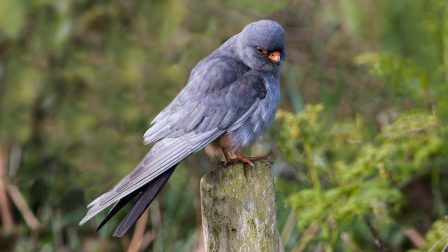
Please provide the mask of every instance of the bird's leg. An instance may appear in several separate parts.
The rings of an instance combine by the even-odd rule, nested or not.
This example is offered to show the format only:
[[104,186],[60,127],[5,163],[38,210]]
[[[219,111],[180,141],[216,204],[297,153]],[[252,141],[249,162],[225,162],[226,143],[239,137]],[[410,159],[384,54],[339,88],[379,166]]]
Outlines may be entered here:
[[221,148],[223,154],[227,164],[228,163],[232,160],[231,159],[229,153],[223,148]]

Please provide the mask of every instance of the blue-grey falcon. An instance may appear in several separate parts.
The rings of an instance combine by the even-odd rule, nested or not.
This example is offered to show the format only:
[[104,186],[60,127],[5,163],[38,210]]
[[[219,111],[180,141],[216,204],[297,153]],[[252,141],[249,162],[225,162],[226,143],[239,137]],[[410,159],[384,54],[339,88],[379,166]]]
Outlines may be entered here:
[[86,216],[81,220],[80,226],[108,207],[114,205],[97,229],[98,230],[124,206],[136,197],[136,203],[116,228],[113,236],[122,236],[138,219],[166,183],[178,164],[188,156],[204,148],[209,153],[223,153],[226,162],[241,162],[254,167],[253,161],[261,157],[247,157],[241,154],[241,149],[255,142],[267,129],[274,119],[280,97],[279,72],[286,56],[284,41],[284,30],[278,23],[268,20],[261,20],[249,24],[239,33],[230,38],[214,51],[199,62],[193,69],[186,85],[172,102],[153,119],[151,126],[144,135],[144,144],[155,144],[135,169],[111,189],[91,202]]

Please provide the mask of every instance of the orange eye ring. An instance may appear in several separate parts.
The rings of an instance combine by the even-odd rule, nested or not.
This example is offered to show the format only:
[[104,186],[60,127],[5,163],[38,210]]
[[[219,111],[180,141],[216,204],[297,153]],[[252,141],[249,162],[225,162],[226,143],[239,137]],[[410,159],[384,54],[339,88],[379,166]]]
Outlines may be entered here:
[[258,53],[266,55],[267,53],[268,52],[264,49],[260,47],[256,47],[256,49]]

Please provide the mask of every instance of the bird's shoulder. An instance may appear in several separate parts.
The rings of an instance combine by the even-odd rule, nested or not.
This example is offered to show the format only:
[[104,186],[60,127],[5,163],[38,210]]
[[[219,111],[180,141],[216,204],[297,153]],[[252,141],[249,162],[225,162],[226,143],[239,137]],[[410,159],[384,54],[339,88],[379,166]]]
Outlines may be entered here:
[[198,63],[191,72],[189,79],[185,88],[189,89],[193,88],[195,92],[202,91],[206,93],[224,88],[232,84],[244,75],[244,74],[251,69],[241,61],[235,57],[218,54],[213,54]]

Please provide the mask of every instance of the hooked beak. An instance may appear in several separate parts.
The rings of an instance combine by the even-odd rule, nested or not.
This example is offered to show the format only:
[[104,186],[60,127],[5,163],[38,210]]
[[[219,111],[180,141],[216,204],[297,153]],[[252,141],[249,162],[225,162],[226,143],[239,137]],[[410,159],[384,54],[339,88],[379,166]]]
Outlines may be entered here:
[[268,58],[272,61],[276,63],[279,63],[281,58],[281,55],[279,51],[275,51],[271,53],[268,56]]

